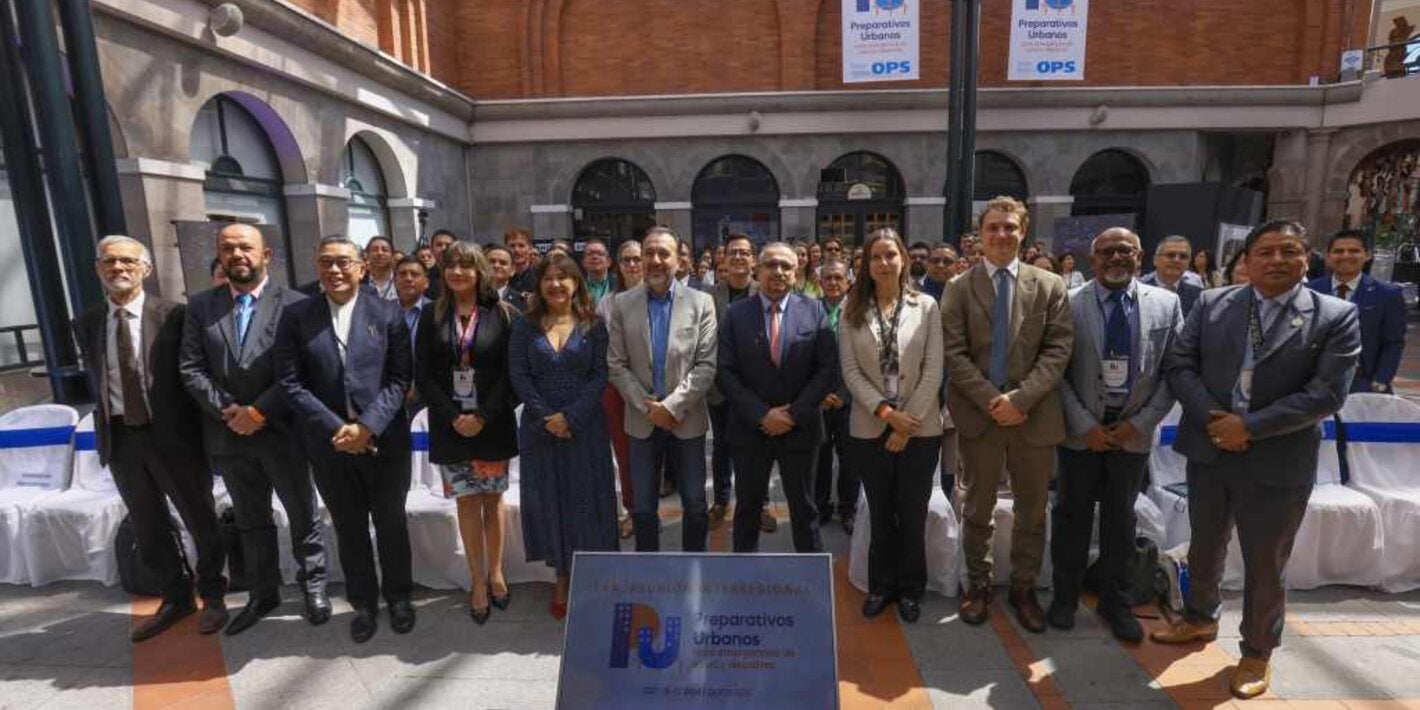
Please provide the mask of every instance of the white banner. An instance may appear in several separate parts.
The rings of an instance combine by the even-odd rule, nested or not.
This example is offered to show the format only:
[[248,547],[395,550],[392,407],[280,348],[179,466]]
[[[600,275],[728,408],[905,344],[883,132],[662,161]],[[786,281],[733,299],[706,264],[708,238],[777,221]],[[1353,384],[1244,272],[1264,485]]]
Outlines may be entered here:
[[842,0],[842,62],[844,83],[913,80],[919,79],[919,0]]
[[1011,0],[1013,5],[1008,70],[1008,81],[1043,80],[1052,81],[1084,79],[1089,0]]

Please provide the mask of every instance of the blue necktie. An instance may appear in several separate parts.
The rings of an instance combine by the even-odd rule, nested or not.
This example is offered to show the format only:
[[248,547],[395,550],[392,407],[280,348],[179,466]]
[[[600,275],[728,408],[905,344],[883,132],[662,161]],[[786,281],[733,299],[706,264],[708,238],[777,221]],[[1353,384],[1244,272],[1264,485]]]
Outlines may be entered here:
[[252,315],[252,305],[255,297],[248,293],[244,293],[237,296],[237,308],[235,314],[235,321],[239,343],[239,347],[243,346]]
[[1011,276],[1007,269],[1001,267],[995,273],[996,293],[992,323],[989,379],[998,390],[1005,388],[1007,374],[1007,359],[1009,348],[1012,291]]
[[1127,296],[1122,289],[1111,292],[1107,300],[1115,305],[1109,317],[1106,328],[1105,343],[1106,357],[1113,358],[1129,358],[1131,353],[1131,340],[1128,314],[1126,310],[1127,306]]

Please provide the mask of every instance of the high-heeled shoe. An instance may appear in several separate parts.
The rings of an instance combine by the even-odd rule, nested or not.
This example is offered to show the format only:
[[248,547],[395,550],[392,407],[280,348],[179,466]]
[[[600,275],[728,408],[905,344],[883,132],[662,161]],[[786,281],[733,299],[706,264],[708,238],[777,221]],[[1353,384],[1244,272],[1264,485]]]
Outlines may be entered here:
[[565,619],[567,612],[567,602],[559,602],[554,600],[550,604],[549,610],[552,616],[559,621]]
[[507,610],[510,604],[511,598],[511,591],[507,589],[503,595],[493,595],[491,582],[488,586],[488,596],[492,605],[500,610]]
[[485,607],[480,610],[472,607],[470,607],[470,616],[475,623],[479,625],[483,625],[487,622],[491,615],[491,607]]

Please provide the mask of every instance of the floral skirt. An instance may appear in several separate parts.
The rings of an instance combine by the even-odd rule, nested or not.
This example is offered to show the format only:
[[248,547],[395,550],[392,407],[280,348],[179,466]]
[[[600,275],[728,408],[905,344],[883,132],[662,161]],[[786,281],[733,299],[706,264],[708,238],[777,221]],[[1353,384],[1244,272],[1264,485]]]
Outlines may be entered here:
[[443,481],[444,495],[447,499],[470,495],[503,493],[509,488],[509,461],[475,461],[469,463],[438,466]]

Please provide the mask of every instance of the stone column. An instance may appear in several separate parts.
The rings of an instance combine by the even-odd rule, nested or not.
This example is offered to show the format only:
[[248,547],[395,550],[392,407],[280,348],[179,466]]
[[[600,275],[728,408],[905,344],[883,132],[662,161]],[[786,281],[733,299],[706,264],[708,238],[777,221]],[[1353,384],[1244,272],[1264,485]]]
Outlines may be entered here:
[[1306,139],[1306,168],[1302,218],[1303,224],[1308,228],[1313,246],[1320,246],[1322,237],[1321,219],[1325,194],[1326,173],[1330,158],[1330,148],[1337,129],[1317,129],[1308,131]]
[[780,239],[791,239],[797,236],[803,236],[812,241],[817,241],[818,237],[817,224],[817,198],[799,198],[781,199],[779,203],[780,211]]
[[954,242],[954,238],[942,234],[944,227],[944,214],[946,206],[946,198],[940,196],[906,197],[905,206],[907,234],[902,235],[908,244],[920,241],[931,244],[942,241]]
[[387,201],[386,205],[389,217],[392,238],[397,248],[411,254],[421,236],[419,215],[421,211],[430,211],[437,208],[436,201],[419,198],[395,198]]
[[297,284],[303,284],[316,279],[313,256],[315,248],[321,238],[331,234],[343,234],[347,231],[349,191],[343,187],[320,184],[291,184],[284,187],[286,215],[290,248],[290,261]]
[[[199,163],[184,163],[145,158],[126,158],[116,160],[123,210],[130,236],[146,244],[152,253],[154,261],[153,281],[158,295],[175,300],[183,300],[187,289],[182,257],[174,221],[207,221],[203,183],[206,176],[206,165]],[[211,255],[203,255],[203,263],[210,261]],[[205,284],[194,285],[194,292]]]

